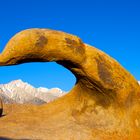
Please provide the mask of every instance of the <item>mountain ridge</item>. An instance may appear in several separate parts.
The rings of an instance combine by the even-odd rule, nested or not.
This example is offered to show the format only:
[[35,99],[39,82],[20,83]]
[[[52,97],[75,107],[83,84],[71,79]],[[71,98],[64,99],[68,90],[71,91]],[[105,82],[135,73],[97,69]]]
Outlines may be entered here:
[[58,88],[52,88],[50,89],[43,87],[36,88],[34,87],[30,84],[26,82],[24,82],[20,79],[16,80],[14,80],[6,84],[0,84],[0,97],[3,99],[4,103],[18,103],[23,104],[27,103],[34,104],[41,104],[50,102],[58,98],[59,97],[63,96],[65,93],[65,92]]

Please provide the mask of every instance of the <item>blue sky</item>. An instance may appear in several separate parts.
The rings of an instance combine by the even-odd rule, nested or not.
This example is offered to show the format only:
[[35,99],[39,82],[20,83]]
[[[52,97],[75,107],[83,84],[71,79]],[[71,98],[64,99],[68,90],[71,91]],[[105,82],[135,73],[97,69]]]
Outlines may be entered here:
[[[140,50],[140,0],[0,0],[0,51],[2,51],[5,45],[10,38],[16,33],[24,29],[37,27],[44,28],[48,28],[57,30],[61,30],[69,33],[77,35],[85,42],[89,44],[93,45],[107,53],[114,58],[119,62],[130,72],[134,75],[137,80],[140,80],[140,56],[139,58]],[[21,79],[37,87],[44,86],[49,88],[54,87],[59,87],[65,90],[70,90],[75,82],[75,77],[66,69],[61,66],[54,63],[30,63],[16,66],[6,67],[0,67],[0,83],[6,83],[12,80],[17,79]]]

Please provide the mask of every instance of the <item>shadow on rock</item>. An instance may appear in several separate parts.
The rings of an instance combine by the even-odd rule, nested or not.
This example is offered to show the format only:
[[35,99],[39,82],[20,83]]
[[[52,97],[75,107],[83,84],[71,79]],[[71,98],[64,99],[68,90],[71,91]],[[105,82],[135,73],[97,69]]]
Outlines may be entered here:
[[32,140],[30,139],[15,139],[3,137],[0,137],[0,140]]

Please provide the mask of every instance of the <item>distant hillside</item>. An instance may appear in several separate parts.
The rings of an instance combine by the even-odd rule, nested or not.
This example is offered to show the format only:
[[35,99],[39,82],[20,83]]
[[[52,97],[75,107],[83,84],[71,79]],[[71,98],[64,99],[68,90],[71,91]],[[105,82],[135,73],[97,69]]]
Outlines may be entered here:
[[66,94],[67,93],[61,90],[62,89],[56,88],[48,89],[43,87],[37,88],[36,88],[31,85],[27,83],[22,81],[23,80],[14,80],[7,84],[0,84],[0,96],[2,99],[4,103],[18,103],[23,104],[27,103],[32,104],[41,104],[50,102]]

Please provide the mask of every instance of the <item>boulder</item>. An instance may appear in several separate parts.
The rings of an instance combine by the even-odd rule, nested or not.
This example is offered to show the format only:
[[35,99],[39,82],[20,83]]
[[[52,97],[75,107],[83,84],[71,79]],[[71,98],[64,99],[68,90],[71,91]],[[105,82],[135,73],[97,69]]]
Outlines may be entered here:
[[[9,136],[11,135],[15,138],[23,138],[25,133],[28,137],[26,138],[44,138],[53,140],[57,139],[78,140],[92,140],[97,139],[106,140],[110,139],[115,140],[125,140],[127,139],[134,140],[140,139],[140,86],[133,76],[126,70],[115,60],[103,52],[94,47],[84,43],[82,41],[79,37],[59,31],[57,31],[46,29],[28,29],[16,34],[8,43],[0,56],[0,66],[13,65],[29,62],[50,62],[54,61],[68,69],[74,74],[77,80],[75,85],[68,94],[48,104],[39,107],[35,107],[33,111],[20,114],[13,114],[13,116],[17,118],[18,123],[15,123],[11,129],[19,130],[22,123],[25,121],[24,125],[26,125],[21,132],[13,136],[12,131],[8,131],[5,135]],[[40,129],[40,131],[36,130],[31,131],[31,127]],[[38,136],[34,137],[32,136],[38,132]],[[37,123],[31,123],[35,119]],[[44,128],[44,123],[48,127]],[[6,122],[6,118],[2,123]],[[13,124],[13,119],[10,120]]]
[[3,110],[3,104],[1,98],[0,99],[0,118],[2,116]]

